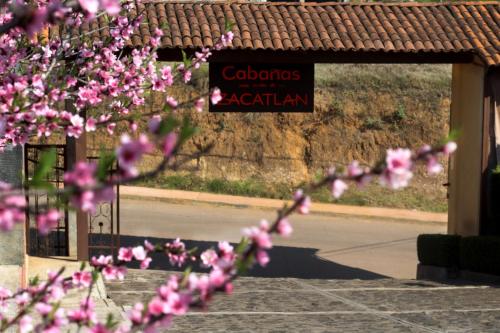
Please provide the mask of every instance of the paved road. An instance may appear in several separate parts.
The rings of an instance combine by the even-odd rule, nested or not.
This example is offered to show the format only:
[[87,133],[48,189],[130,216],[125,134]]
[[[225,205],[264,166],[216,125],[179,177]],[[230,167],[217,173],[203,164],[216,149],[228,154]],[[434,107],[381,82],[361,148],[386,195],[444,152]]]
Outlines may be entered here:
[[[500,288],[492,286],[449,285],[423,281],[386,279],[366,280],[344,280],[244,277],[235,281],[234,293],[230,296],[217,295],[210,304],[207,311],[196,311],[174,319],[172,329],[165,332],[218,333],[290,333],[445,333],[500,333]],[[164,282],[169,273],[164,271],[149,271],[130,270],[125,280],[107,283],[108,296],[122,309],[127,310],[138,301],[148,302],[155,294],[154,290]]]
[[[415,278],[416,260],[416,236],[422,233],[439,233],[447,231],[444,225],[388,221],[348,216],[336,216],[316,215],[300,216],[296,215],[292,219],[295,231],[290,239],[277,239],[271,255],[271,266],[264,270],[254,270],[252,274],[256,276],[309,278],[348,279],[352,278],[369,279],[385,277],[404,278]],[[272,211],[243,207],[216,206],[205,204],[176,204],[157,201],[149,201],[121,199],[122,209],[121,230],[123,244],[137,244],[145,237],[155,240],[178,237],[192,241],[188,244],[207,248],[217,240],[239,241],[242,227],[254,225],[262,218],[272,219],[276,214]],[[170,268],[156,261],[154,268],[165,269]]]

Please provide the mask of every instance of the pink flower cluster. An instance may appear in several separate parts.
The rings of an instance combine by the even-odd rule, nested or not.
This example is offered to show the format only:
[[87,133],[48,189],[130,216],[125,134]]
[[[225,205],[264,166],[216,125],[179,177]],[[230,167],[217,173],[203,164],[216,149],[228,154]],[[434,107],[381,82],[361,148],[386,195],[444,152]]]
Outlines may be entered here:
[[190,259],[190,257],[186,250],[185,244],[178,238],[171,242],[167,242],[164,246],[165,252],[169,259],[171,265],[181,267],[185,264],[186,260]]
[[382,169],[379,171],[360,167],[359,161],[354,161],[349,164],[345,173],[337,174],[334,168],[329,170],[328,177],[332,179],[330,183],[333,198],[338,198],[349,188],[345,180],[350,180],[356,182],[359,186],[363,186],[369,182],[373,176],[378,175],[380,184],[388,187],[392,189],[400,189],[406,187],[413,176],[413,170],[416,162],[421,161],[425,162],[428,174],[433,175],[442,172],[443,168],[438,159],[441,155],[447,157],[455,151],[457,147],[455,142],[450,141],[440,147],[434,148],[428,145],[422,146],[414,155],[410,149],[388,149]]
[[72,170],[65,173],[64,175],[64,179],[66,186],[73,186],[74,188],[71,197],[71,204],[85,212],[95,212],[96,206],[101,202],[115,200],[115,194],[113,188],[110,186],[100,187],[96,187],[97,183],[96,175],[97,167],[95,163],[87,162],[78,162]]
[[61,213],[56,209],[52,208],[47,211],[47,212],[40,214],[36,217],[36,225],[38,230],[40,234],[45,235],[49,234],[50,231],[58,225],[59,220],[63,217]]
[[154,147],[152,143],[150,143],[148,137],[142,133],[137,140],[132,140],[127,134],[123,134],[121,138],[121,142],[120,146],[116,150],[116,155],[118,160],[118,164],[121,172],[122,172],[121,176],[125,178],[132,178],[137,176],[139,172],[136,167],[137,162],[141,159],[143,155],[152,151]]
[[14,195],[7,195],[0,198],[0,231],[11,231],[15,224],[24,222],[25,214],[26,200],[24,196]]
[[106,280],[123,280],[127,271],[126,267],[114,265],[113,257],[109,255],[107,256],[101,255],[98,257],[92,257],[90,263],[93,267],[99,270],[103,275]]
[[143,246],[129,247],[124,248],[124,247],[120,248],[118,256],[118,260],[125,262],[130,262],[134,259],[140,262],[140,269],[147,269],[152,261],[151,257],[149,257],[149,253],[154,251],[154,247],[151,243],[146,240],[144,243],[144,248]]

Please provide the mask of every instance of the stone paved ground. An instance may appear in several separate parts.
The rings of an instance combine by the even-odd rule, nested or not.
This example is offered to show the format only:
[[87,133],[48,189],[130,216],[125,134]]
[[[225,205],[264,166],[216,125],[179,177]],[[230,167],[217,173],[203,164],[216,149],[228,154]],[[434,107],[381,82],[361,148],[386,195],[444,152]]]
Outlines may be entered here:
[[[466,285],[448,285],[425,281],[388,279],[368,280],[330,280],[283,278],[262,278],[244,277],[235,282],[235,293],[231,296],[220,296],[215,299],[207,312],[198,312],[176,319],[170,332],[366,332],[374,333],[379,332],[389,333],[400,332],[500,332],[500,288],[492,286]],[[163,282],[169,272],[130,270],[126,280],[107,284],[107,294],[116,304],[126,310],[136,301],[146,301],[153,295],[155,287]]]

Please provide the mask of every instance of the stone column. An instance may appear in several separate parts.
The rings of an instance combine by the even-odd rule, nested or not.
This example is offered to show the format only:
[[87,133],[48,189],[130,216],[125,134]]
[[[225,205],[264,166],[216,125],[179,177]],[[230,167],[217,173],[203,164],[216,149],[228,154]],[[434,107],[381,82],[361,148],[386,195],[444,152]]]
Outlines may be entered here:
[[[24,261],[25,245],[24,225],[19,224],[10,232],[6,233],[0,232],[0,263],[3,265],[23,265]],[[15,147],[11,146],[6,146],[4,152],[0,154],[0,180],[18,186],[22,183],[23,171],[23,147],[19,145]]]

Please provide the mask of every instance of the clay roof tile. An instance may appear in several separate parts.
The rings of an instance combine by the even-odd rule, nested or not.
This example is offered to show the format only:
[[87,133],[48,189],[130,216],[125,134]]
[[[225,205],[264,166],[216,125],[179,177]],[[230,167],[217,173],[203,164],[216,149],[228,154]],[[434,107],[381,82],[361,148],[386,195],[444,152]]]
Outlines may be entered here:
[[[335,52],[347,51],[364,52],[376,50],[388,52],[474,52],[488,65],[500,65],[500,6],[498,2],[409,3],[314,3],[226,2],[150,0],[144,0],[136,3],[136,8],[129,11],[131,19],[142,13],[144,21],[133,35],[129,44],[133,46],[140,46],[148,43],[156,28],[164,29],[164,35],[161,39],[161,48],[197,48],[213,46],[224,31],[226,20],[234,23],[234,34],[233,49],[248,50],[262,49],[277,50],[323,50]],[[103,17],[89,24],[83,25],[79,31],[70,27],[51,28],[50,37],[69,31],[74,35],[85,33],[98,40],[110,35]]]

